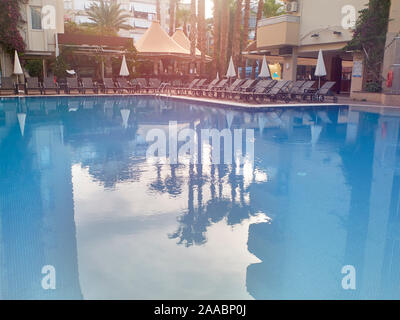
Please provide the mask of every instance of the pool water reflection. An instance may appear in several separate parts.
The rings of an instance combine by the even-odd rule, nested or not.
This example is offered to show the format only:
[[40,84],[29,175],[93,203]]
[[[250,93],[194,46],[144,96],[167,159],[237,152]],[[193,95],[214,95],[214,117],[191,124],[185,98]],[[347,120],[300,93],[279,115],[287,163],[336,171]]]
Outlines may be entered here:
[[[389,108],[380,113],[355,107],[276,109],[266,112],[242,112],[163,98],[141,97],[106,97],[80,98],[51,97],[39,98],[2,99],[0,106],[0,299],[297,299],[367,299],[400,298],[400,244],[397,230],[400,220],[400,150],[399,146],[400,112]],[[238,164],[229,165],[152,163],[146,159],[146,133],[155,127],[167,131],[169,121],[177,121],[179,128],[205,129],[246,128],[255,129],[255,163],[245,163],[242,176],[238,174]],[[56,272],[56,290],[44,290],[40,284],[44,276],[41,272],[44,265],[54,265]],[[356,270],[356,290],[343,290],[341,268],[351,264]]]

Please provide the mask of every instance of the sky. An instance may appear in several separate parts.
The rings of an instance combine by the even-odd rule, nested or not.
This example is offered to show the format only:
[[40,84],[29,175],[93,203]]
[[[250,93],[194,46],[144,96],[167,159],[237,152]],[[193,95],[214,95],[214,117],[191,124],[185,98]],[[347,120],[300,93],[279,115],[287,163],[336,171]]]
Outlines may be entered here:
[[[207,0],[205,1],[206,9],[206,18],[208,18],[212,17],[213,11],[213,0]],[[184,0],[185,3],[190,3],[190,0]]]

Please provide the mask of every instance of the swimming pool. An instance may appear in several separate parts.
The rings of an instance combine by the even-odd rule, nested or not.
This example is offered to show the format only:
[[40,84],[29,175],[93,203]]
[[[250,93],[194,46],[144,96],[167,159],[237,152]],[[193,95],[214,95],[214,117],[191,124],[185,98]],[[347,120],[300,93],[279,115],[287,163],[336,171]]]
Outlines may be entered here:
[[[400,112],[386,108],[382,112],[356,107],[275,108],[267,112],[233,110],[174,99],[149,97],[33,97],[16,99],[1,99],[0,105],[0,299],[346,299],[375,299],[400,298],[400,246],[398,228],[400,221],[400,151],[399,144]],[[153,128],[164,130],[172,120],[181,128],[254,129],[254,164],[244,164],[242,174],[238,174],[236,164],[177,164],[150,162],[146,156],[146,134]],[[54,288],[43,286],[43,280],[47,275],[44,265],[54,267]]]

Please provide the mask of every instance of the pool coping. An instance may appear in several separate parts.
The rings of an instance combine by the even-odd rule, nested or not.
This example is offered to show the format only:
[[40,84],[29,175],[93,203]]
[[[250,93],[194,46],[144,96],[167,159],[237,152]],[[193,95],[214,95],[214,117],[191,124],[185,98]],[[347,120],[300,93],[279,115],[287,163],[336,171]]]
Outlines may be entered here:
[[0,96],[0,101],[12,98],[44,98],[67,97],[139,97],[143,96],[150,97],[157,97],[170,98],[176,100],[198,102],[210,105],[210,104],[216,107],[226,107],[224,108],[252,111],[260,111],[284,108],[296,108],[319,107],[341,107],[345,106],[360,107],[380,109],[384,109],[388,108],[393,109],[400,109],[400,106],[365,104],[349,101],[334,103],[297,103],[253,104],[227,100],[222,100],[200,97],[185,96],[164,94],[146,93],[133,94],[131,93],[96,94],[68,94],[46,95],[16,95]]

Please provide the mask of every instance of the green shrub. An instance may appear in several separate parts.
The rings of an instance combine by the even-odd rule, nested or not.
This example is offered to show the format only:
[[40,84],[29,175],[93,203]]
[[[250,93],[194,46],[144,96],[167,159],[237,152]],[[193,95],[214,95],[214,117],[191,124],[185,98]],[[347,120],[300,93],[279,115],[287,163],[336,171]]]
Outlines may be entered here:
[[382,92],[382,88],[381,83],[375,82],[369,82],[367,83],[366,84],[366,91],[368,92],[377,93]]
[[24,67],[28,72],[30,77],[36,77],[40,78],[42,77],[43,69],[43,64],[42,60],[27,60],[25,65]]

